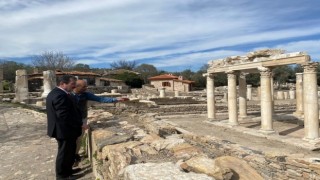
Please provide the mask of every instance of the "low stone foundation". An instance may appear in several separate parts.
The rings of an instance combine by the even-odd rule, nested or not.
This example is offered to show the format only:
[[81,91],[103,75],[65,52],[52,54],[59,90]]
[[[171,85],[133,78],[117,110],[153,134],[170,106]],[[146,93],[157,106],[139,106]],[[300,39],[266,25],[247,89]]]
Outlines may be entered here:
[[[307,158],[302,154],[284,154],[280,152],[268,153],[257,151],[223,140],[218,139],[211,136],[199,136],[186,131],[177,127],[173,124],[157,117],[155,113],[141,114],[130,114],[126,116],[115,116],[102,110],[96,110],[91,112],[90,118],[92,131],[89,134],[90,139],[89,144],[91,148],[89,152],[92,160],[95,174],[97,178],[104,179],[137,179],[137,177],[144,177],[154,179],[160,179],[166,177],[183,177],[183,179],[229,179],[233,178],[250,179],[320,179],[320,163],[317,159]],[[170,167],[167,171],[160,171],[168,167]]]

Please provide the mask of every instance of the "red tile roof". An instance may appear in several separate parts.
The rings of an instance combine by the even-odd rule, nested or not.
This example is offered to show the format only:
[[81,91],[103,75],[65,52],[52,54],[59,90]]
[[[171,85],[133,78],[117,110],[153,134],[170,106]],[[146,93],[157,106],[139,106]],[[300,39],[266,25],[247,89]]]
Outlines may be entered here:
[[150,80],[169,80],[178,79],[178,77],[171,74],[162,74],[164,75],[160,75],[148,78]]

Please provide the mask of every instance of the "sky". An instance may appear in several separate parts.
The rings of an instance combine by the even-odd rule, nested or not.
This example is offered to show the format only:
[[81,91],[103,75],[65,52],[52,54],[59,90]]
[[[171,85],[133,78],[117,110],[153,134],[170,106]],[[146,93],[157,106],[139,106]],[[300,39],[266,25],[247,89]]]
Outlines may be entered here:
[[30,64],[34,55],[39,55],[47,51],[62,52],[79,63],[87,64],[91,67],[110,68],[109,64],[118,60],[135,61],[138,65],[143,63],[154,65],[158,70],[173,71],[182,71],[186,69],[196,71],[211,60],[237,55],[244,55],[251,51],[269,48],[279,48],[290,52],[303,51],[308,53],[314,61],[318,61],[320,57],[320,0],[232,0],[80,0],[0,0],[0,59],[10,60],[22,63]]

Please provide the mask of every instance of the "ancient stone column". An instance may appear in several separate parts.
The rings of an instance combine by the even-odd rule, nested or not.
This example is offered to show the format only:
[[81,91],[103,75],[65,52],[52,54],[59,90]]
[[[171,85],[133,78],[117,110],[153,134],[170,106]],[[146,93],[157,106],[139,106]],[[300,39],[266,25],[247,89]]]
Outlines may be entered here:
[[292,89],[290,89],[289,92],[289,99],[295,99],[295,91]]
[[258,86],[257,89],[257,98],[260,99],[261,95],[261,86]]
[[16,75],[15,90],[15,101],[18,102],[24,102],[22,101],[28,99],[28,83],[27,74],[26,70],[22,69],[16,71]]
[[288,91],[284,91],[283,94],[284,95],[284,99],[288,99],[289,96],[289,92]]
[[247,100],[252,100],[252,85],[248,84],[247,87]]
[[177,90],[175,90],[175,94],[174,95],[175,97],[179,97],[180,96],[180,92]]
[[238,121],[237,104],[237,98],[236,81],[236,75],[234,71],[229,71],[227,72],[228,78],[228,106],[229,120],[229,124],[233,125],[237,125],[239,124]]
[[294,114],[298,116],[302,116],[303,114],[303,73],[296,73],[296,110]]
[[261,67],[259,69],[261,76],[260,85],[261,83],[261,131],[266,132],[273,132],[272,112],[272,101],[271,82],[272,73],[271,70],[269,68]]
[[247,93],[246,76],[245,78],[246,74],[247,73],[240,73],[239,80],[239,117],[246,117],[247,115]]
[[47,97],[47,96],[52,89],[57,86],[56,81],[56,79],[55,72],[51,70],[47,70],[49,71],[43,71],[43,88],[44,90],[41,96],[42,97]]
[[160,98],[165,98],[166,96],[165,92],[165,88],[161,88],[159,89],[160,95],[159,94]]
[[282,91],[277,91],[277,99],[279,100],[283,100],[284,98],[284,92]]
[[303,65],[304,70],[303,77],[303,90],[304,112],[304,121],[305,139],[311,140],[316,139],[319,137],[319,113],[317,89],[317,69],[318,63],[312,62],[313,63],[308,63]]
[[207,89],[207,109],[208,119],[211,120],[215,119],[216,118],[215,115],[216,112],[215,107],[215,99],[214,88],[215,90],[214,83],[214,75],[212,74],[208,74],[206,78],[207,78],[206,91]]
[[100,79],[102,78],[99,77],[95,77],[95,86],[101,86],[101,82]]

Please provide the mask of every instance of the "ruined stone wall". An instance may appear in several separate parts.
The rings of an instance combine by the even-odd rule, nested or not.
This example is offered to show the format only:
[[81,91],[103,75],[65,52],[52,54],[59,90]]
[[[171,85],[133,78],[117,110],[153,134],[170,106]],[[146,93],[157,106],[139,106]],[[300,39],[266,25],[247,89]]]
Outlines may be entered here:
[[[134,175],[138,175],[133,171],[127,171],[133,166],[138,167],[140,177],[150,174],[159,177],[171,177],[184,172],[179,170],[173,174],[161,174],[169,172],[154,173],[159,172],[159,169],[148,170],[143,168],[146,164],[157,167],[164,162],[172,162],[179,166],[184,170],[190,172],[185,174],[183,179],[192,179],[191,176],[195,171],[198,175],[205,174],[216,179],[230,179],[238,177],[240,179],[253,179],[257,180],[264,179],[309,179],[320,180],[320,163],[309,158],[305,158],[303,154],[283,154],[282,152],[266,153],[250,149],[250,147],[244,147],[237,144],[216,138],[212,136],[202,136],[194,134],[174,126],[167,121],[155,117],[156,114],[134,115],[133,113],[129,118],[125,118],[125,121],[115,117],[103,118],[102,113],[89,116],[92,120],[91,127],[93,131],[91,135],[93,150],[91,154],[93,157],[94,171],[97,177],[101,179],[122,179],[131,180]],[[100,111],[105,114],[105,111]]]

